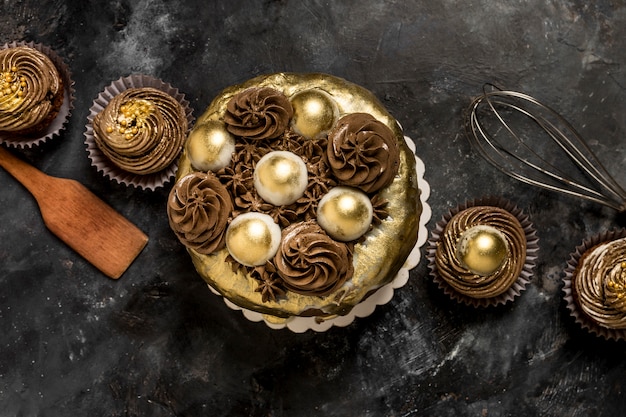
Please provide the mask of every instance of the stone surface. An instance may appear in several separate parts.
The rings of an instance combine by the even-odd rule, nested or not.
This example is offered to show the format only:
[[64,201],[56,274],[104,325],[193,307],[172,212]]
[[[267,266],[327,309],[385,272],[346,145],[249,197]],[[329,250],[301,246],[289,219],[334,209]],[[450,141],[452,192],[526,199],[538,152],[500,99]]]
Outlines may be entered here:
[[[111,416],[510,416],[620,416],[626,408],[624,343],[606,342],[580,330],[568,315],[560,293],[561,273],[572,249],[585,237],[626,222],[608,208],[518,183],[495,170],[474,153],[464,135],[463,112],[485,82],[492,82],[533,95],[551,105],[573,122],[606,166],[624,186],[626,115],[626,5],[622,2],[569,0],[475,1],[248,1],[25,1],[0,3],[0,40],[25,40],[47,44],[68,60],[76,85],[76,102],[68,128],[60,138],[38,149],[15,152],[48,174],[78,179],[150,235],[149,246],[118,282],[104,277],[45,229],[33,198],[2,169],[0,180],[0,416],[106,415]],[[346,328],[296,334],[251,322],[229,308],[203,284],[166,222],[165,203],[169,187],[152,193],[105,181],[90,165],[82,139],[88,110],[97,94],[114,79],[136,72],[159,77],[184,91],[198,117],[220,89],[266,72],[325,72],[351,80],[373,91],[403,126],[426,165],[425,177],[431,186],[432,226],[448,209],[463,201],[488,194],[509,198],[529,213],[539,235],[541,251],[532,284],[512,305],[478,311],[451,302],[432,284],[424,258],[390,303]]]

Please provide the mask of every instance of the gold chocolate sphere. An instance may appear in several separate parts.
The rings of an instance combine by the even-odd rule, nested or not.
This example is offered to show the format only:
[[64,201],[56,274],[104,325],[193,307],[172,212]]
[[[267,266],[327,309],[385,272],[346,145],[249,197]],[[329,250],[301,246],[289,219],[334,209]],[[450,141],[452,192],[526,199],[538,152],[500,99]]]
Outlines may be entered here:
[[196,169],[202,171],[216,171],[229,165],[235,148],[235,137],[229,132],[228,132],[224,123],[217,121],[208,121],[194,127],[188,137],[186,144],[186,151],[192,165]]
[[280,228],[269,215],[253,212],[249,212],[235,217],[229,226],[226,232],[226,243],[227,249],[232,257],[241,264],[248,266],[257,266],[265,263],[277,253],[281,237],[281,232]]
[[292,126],[296,132],[307,138],[315,138],[331,129],[337,120],[339,111],[335,100],[327,93],[318,89],[309,89],[298,93],[291,97],[291,103],[294,110],[294,115],[292,121]]
[[482,276],[488,275],[498,270],[508,256],[508,245],[504,236],[500,231],[493,227],[485,225],[479,225],[469,229],[462,234],[457,246],[456,255],[462,265],[473,273]]
[[298,156],[293,153],[286,151],[275,151],[267,154],[262,157],[257,164],[253,174],[254,186],[258,193],[265,201],[277,206],[291,204],[303,196],[305,190],[308,184],[308,174],[306,166],[303,160]]
[[356,240],[368,231],[373,217],[373,208],[370,199],[366,194],[359,190],[354,188],[342,186],[332,188],[319,202],[317,214],[317,222],[326,232],[330,236],[336,240],[343,241],[349,241]]

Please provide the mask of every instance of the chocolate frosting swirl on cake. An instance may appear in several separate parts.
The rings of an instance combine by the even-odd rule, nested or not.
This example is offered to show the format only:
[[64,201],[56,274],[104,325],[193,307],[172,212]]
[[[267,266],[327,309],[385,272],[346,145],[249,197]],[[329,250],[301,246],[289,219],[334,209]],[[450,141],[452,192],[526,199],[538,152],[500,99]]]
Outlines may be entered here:
[[[517,218],[506,210],[497,207],[485,206],[475,206],[464,210],[454,216],[449,220],[437,245],[435,259],[439,274],[446,283],[456,291],[467,296],[475,298],[489,298],[496,297],[507,291],[520,275],[526,259],[526,238],[524,230]],[[501,232],[507,243],[509,253],[499,268],[492,273],[484,275],[478,275],[467,269],[457,257],[457,245],[464,232],[473,227],[481,225],[490,226]]]
[[56,116],[63,100],[63,83],[59,73],[51,60],[44,54],[33,48],[26,46],[18,46],[0,50],[0,131],[28,133],[33,133],[46,127]]
[[228,131],[234,135],[250,139],[259,140],[276,138],[285,131],[293,114],[293,107],[285,95],[275,89],[267,87],[260,87],[247,89],[236,95],[228,102],[224,118]]
[[327,157],[330,167],[341,184],[357,187],[367,193],[373,193],[390,184],[399,170],[399,151],[397,143],[392,131],[384,124],[369,114],[363,113],[354,113],[342,117],[328,135]]
[[306,222],[296,223],[288,227],[283,231],[281,244],[274,260],[274,264],[287,289],[300,294],[323,296],[331,293],[352,277],[354,269],[352,262],[352,254],[347,245],[330,238],[316,222],[311,220]]
[[584,253],[579,262],[572,284],[574,298],[583,312],[600,325],[612,329],[626,329],[626,237],[598,245]]
[[187,120],[183,106],[174,98],[163,91],[150,87],[127,89],[113,98],[104,109],[94,117],[93,125],[95,141],[100,150],[115,164],[124,170],[135,174],[144,175],[161,171],[170,165],[181,151],[187,131]]
[[230,195],[226,189],[212,173],[195,172],[186,176],[176,183],[170,192],[167,207],[170,226],[182,244],[202,254],[208,254],[225,247],[225,232],[233,206]]

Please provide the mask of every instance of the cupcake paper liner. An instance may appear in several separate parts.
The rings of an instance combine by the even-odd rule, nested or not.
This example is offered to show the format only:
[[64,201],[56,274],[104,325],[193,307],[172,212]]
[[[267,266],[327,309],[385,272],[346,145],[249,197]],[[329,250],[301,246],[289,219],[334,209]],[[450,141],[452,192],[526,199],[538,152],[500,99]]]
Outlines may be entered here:
[[[505,304],[512,301],[524,291],[531,280],[539,250],[538,239],[533,225],[526,214],[509,200],[498,197],[485,197],[468,201],[448,211],[435,226],[431,233],[426,252],[431,277],[441,290],[453,300],[466,305],[478,308],[483,308]],[[499,208],[507,211],[518,219],[525,233],[527,242],[526,259],[520,274],[508,290],[497,296],[489,298],[474,298],[455,291],[439,274],[435,260],[437,244],[441,237],[448,222],[457,214],[467,209],[476,206],[490,206]]]
[[5,43],[0,49],[14,48],[20,46],[29,46],[41,52],[49,58],[53,63],[63,81],[64,96],[62,104],[57,115],[44,131],[38,136],[21,136],[13,132],[0,132],[0,143],[4,144],[9,147],[18,148],[31,148],[40,145],[49,140],[58,136],[65,128],[73,110],[74,96],[75,91],[70,69],[61,56],[60,56],[48,46],[31,42],[17,42]]
[[[378,289],[371,295],[359,303],[346,316],[336,316],[328,318],[294,316],[284,320],[240,307],[223,297],[208,284],[209,289],[215,294],[221,297],[227,306],[232,309],[241,311],[245,318],[253,322],[264,322],[270,329],[287,329],[295,333],[303,333],[309,330],[317,332],[324,332],[333,327],[345,327],[351,324],[357,317],[362,318],[369,316],[374,312],[377,306],[383,305],[391,301],[396,290],[402,288],[409,280],[409,271],[417,266],[421,259],[421,248],[426,242],[428,235],[426,225],[431,217],[431,209],[427,202],[430,192],[430,185],[424,180],[425,166],[422,160],[416,156],[417,185],[420,191],[420,200],[422,207],[422,212],[419,219],[418,239],[413,249],[402,267],[391,282]],[[405,140],[410,149],[415,153],[415,144],[411,139],[405,136]]]
[[577,324],[590,333],[607,340],[626,340],[626,329],[611,329],[600,325],[582,311],[579,307],[572,290],[572,286],[578,264],[583,254],[595,246],[615,240],[626,237],[626,229],[623,228],[606,231],[585,239],[575,249],[571,254],[563,274],[563,297],[567,308]]
[[168,94],[178,101],[184,108],[188,124],[188,132],[194,122],[193,111],[185,97],[178,89],[159,79],[144,74],[134,74],[119,79],[113,82],[98,95],[90,108],[84,135],[89,159],[91,160],[92,164],[103,176],[121,184],[148,190],[154,190],[161,187],[175,176],[178,166],[178,155],[168,167],[161,171],[152,174],[140,175],[125,171],[116,165],[105,156],[98,147],[95,141],[93,126],[94,117],[106,108],[109,102],[117,95],[130,88],[136,88],[151,87],[162,91]]

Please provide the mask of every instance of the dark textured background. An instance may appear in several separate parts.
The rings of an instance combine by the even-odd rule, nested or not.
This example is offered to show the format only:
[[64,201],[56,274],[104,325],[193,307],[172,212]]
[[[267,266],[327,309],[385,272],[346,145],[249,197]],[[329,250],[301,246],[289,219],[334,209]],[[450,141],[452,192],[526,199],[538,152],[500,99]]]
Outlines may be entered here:
[[[0,2],[0,41],[26,40],[47,44],[64,56],[72,69],[76,92],[75,108],[67,129],[59,139],[35,150],[16,153],[47,173],[79,180],[150,235],[149,246],[119,281],[106,279],[45,229],[33,198],[2,169],[0,178],[0,416],[526,416],[619,416],[626,410],[625,343],[606,342],[579,329],[568,314],[561,297],[561,273],[572,249],[585,237],[622,223],[610,209],[523,185],[497,172],[473,153],[462,132],[462,113],[487,80],[524,91],[552,105],[572,121],[623,186],[626,160],[626,6],[623,0],[579,0],[292,1],[53,1],[28,0]],[[540,238],[541,251],[532,284],[512,305],[478,311],[452,303],[432,284],[424,261],[412,272],[410,281],[390,302],[346,328],[333,328],[325,333],[295,334],[250,322],[212,295],[193,269],[184,250],[168,229],[164,206],[168,189],[148,193],[106,181],[90,166],[82,139],[91,100],[111,81],[134,72],[160,77],[185,93],[198,116],[221,89],[260,74],[279,71],[326,72],[359,83],[375,93],[415,141],[431,188],[432,226],[451,207],[465,200],[491,194],[510,198],[530,215]]]

